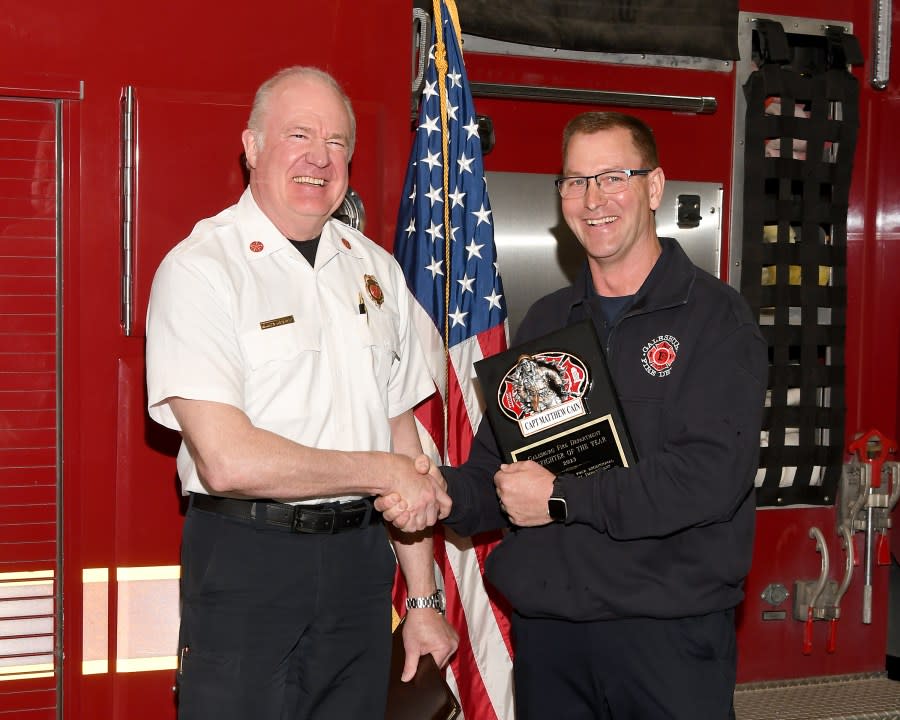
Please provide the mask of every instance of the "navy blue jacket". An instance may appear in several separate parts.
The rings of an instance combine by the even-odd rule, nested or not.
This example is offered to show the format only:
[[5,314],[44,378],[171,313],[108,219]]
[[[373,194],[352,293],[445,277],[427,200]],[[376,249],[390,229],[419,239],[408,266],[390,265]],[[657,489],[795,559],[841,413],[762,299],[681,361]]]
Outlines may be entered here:
[[[699,615],[736,606],[743,599],[743,583],[751,563],[755,516],[754,487],[768,368],[766,344],[746,302],[733,288],[693,265],[676,241],[661,237],[663,252],[626,312],[610,327],[599,310],[587,265],[574,284],[539,299],[526,314],[513,345],[590,317],[605,341],[609,369],[618,392],[639,461],[631,468],[615,468],[583,477],[560,475],[568,507],[568,521],[532,528],[513,528],[486,560],[487,577],[523,616],[589,620],[635,617],[666,618]],[[501,461],[487,420],[481,423],[467,463],[455,468],[443,467],[454,506],[445,523],[463,536],[508,525],[494,492],[493,477]],[[653,352],[663,342],[676,356],[666,368],[667,355]]]

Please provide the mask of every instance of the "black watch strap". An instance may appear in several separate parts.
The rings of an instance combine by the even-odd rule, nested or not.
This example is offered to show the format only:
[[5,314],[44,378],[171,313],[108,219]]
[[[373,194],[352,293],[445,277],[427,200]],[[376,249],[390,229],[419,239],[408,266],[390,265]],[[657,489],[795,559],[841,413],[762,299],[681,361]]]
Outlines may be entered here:
[[552,520],[556,522],[565,522],[568,516],[567,507],[564,490],[558,476],[554,481],[551,495],[548,501],[548,513]]

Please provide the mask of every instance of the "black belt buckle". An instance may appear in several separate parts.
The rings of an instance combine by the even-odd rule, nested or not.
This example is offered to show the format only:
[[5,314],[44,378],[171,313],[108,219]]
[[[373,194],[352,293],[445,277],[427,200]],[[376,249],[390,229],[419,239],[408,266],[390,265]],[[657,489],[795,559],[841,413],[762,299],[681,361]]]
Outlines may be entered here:
[[298,505],[294,509],[291,525],[291,531],[295,533],[310,533],[333,534],[335,530],[337,512],[335,508],[329,508],[313,509]]

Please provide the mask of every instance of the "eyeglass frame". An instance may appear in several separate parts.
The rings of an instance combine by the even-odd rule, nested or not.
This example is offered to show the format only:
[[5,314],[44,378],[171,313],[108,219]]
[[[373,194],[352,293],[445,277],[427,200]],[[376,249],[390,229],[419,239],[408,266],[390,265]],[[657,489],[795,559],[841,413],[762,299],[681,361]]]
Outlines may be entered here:
[[[562,183],[568,180],[582,179],[586,181],[593,180],[596,187],[600,188],[606,194],[619,194],[625,191],[632,176],[645,176],[652,172],[655,168],[644,168],[642,169],[617,169],[604,171],[591,176],[566,176],[555,179],[554,183],[561,198],[566,199],[582,197],[587,194],[590,183],[586,182],[584,189],[584,193],[580,195],[569,195],[568,198],[562,194]],[[599,178],[613,173],[624,173],[626,177],[626,181],[623,185],[622,189],[618,191],[610,192],[601,186]]]

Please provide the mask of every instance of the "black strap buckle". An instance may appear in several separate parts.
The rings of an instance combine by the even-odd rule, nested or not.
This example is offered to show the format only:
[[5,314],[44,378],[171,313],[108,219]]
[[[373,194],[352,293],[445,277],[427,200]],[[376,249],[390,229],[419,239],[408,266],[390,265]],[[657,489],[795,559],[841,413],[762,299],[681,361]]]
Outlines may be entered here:
[[309,509],[309,507],[295,506],[291,524],[291,531],[297,533],[309,533],[330,534],[334,533],[337,513],[334,508]]
[[371,498],[338,505],[312,507],[308,505],[293,506],[293,511],[289,518],[289,527],[292,533],[301,533],[332,534],[352,529],[368,527],[375,517],[380,518],[380,513],[374,510]]

